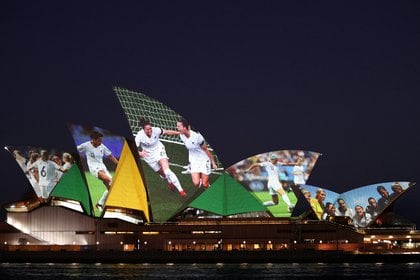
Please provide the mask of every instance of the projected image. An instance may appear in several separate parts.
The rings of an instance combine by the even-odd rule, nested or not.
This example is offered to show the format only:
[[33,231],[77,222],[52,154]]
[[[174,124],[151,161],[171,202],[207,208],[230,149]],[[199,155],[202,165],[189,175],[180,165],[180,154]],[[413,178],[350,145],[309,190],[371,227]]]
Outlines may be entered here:
[[84,171],[89,191],[91,195],[92,203],[95,207],[95,215],[98,216],[102,213],[112,181],[124,143],[124,138],[114,134],[106,130],[96,127],[76,125],[70,125],[69,127],[77,148]]
[[165,105],[143,94],[123,89],[115,88],[115,91],[128,120],[135,140],[149,196],[152,212],[153,220],[157,222],[165,222],[187,207],[188,203],[197,197],[200,193],[208,188],[221,175],[222,167],[211,147],[206,141],[204,136],[189,124],[180,122],[181,116]]
[[298,188],[306,182],[320,154],[312,152],[306,151],[282,150],[284,151],[279,151],[260,154],[249,158],[233,165],[227,169],[230,174],[251,192],[258,199],[265,205],[274,217],[290,217],[297,200],[296,196],[293,191],[293,187]]
[[355,227],[366,227],[375,224],[380,225],[381,221],[377,217],[390,205],[411,186],[411,182],[386,182],[388,183],[383,183],[371,185],[354,189],[344,193],[340,194],[335,203],[336,211],[336,216],[345,216],[351,218]]
[[339,194],[330,190],[323,188],[307,185],[301,185],[299,189],[303,194],[305,198],[310,205],[318,219],[327,220],[332,221],[335,214],[335,208],[334,204],[338,198]]
[[50,194],[63,175],[71,168],[74,162],[72,155],[68,152],[64,152],[54,149],[48,149],[37,147],[18,147],[8,146],[6,148],[12,155],[26,176],[40,202],[46,202],[50,195]]
[[179,135],[180,133],[176,131],[152,126],[152,124],[147,118],[141,118],[139,122],[141,127],[135,138],[136,145],[139,149],[138,153],[141,159],[144,160],[151,169],[159,175],[161,179],[167,183],[170,190],[177,191],[181,197],[186,197],[187,194],[183,188],[176,174],[171,169],[169,165],[169,158],[167,155],[165,147],[160,140],[160,136],[169,135]]

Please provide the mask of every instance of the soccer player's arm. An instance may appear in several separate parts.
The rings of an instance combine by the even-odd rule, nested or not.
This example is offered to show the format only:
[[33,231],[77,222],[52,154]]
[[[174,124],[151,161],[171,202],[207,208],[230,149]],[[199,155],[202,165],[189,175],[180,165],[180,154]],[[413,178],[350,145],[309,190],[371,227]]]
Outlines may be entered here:
[[83,143],[77,146],[77,148],[78,152],[81,153],[85,151],[85,143]]
[[161,135],[167,135],[169,136],[180,135],[180,132],[178,131],[170,130],[162,129],[162,131]]
[[138,153],[141,159],[142,158],[143,158],[147,156],[147,152],[146,151],[142,149],[143,150],[139,150],[141,149],[141,136],[140,132],[142,131],[139,131],[136,136],[135,139],[136,146],[138,147]]
[[118,164],[118,160],[113,156],[111,150],[107,147],[104,145],[103,144],[104,150],[105,156],[106,156],[116,165]]
[[251,171],[253,169],[258,166],[260,166],[260,164],[259,163],[255,163],[251,165],[246,171],[247,172]]
[[200,146],[201,146],[201,147],[205,152],[209,158],[211,162],[213,169],[217,169],[218,168],[213,155],[209,150],[204,140]]
[[36,161],[32,163],[27,166],[27,171],[24,173],[28,173],[32,171],[36,168],[37,168],[37,162],[39,161]]
[[53,164],[55,169],[63,173],[66,171],[61,167],[63,166],[61,166],[56,163],[52,161]]
[[111,154],[107,156],[109,157],[108,158],[116,165],[118,165],[118,160]]
[[298,165],[294,162],[290,162],[288,163],[280,163],[280,165],[285,166],[294,166]]
[[144,150],[140,151],[138,151],[138,153],[141,159],[142,158],[143,158],[147,156],[147,152]]

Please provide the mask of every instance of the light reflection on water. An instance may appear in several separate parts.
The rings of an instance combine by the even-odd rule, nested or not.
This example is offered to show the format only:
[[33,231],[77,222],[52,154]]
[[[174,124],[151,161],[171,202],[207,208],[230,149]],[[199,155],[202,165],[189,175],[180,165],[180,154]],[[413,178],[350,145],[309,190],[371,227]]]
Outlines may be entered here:
[[255,264],[251,263],[229,264],[224,263],[208,264],[181,264],[169,262],[165,264],[127,264],[123,263],[111,264],[85,264],[75,263],[63,264],[47,263],[43,264],[37,263],[0,263],[0,279],[15,279],[46,280],[51,279],[58,280],[83,278],[84,280],[95,279],[105,280],[110,279],[114,280],[119,279],[147,279],[151,280],[156,279],[262,279],[328,279],[333,277],[340,280],[345,279],[405,279],[418,279],[420,272],[420,263],[414,263],[343,263],[339,264],[317,263],[267,263]]

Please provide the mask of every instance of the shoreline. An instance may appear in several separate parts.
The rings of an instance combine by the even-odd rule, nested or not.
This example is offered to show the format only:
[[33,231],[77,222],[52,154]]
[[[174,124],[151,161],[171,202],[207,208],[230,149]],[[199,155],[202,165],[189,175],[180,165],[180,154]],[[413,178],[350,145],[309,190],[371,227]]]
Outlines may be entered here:
[[420,254],[416,253],[353,253],[338,251],[291,250],[289,251],[204,251],[146,252],[134,251],[129,252],[113,251],[4,251],[0,251],[0,262],[3,263],[348,263],[413,263],[420,262]]

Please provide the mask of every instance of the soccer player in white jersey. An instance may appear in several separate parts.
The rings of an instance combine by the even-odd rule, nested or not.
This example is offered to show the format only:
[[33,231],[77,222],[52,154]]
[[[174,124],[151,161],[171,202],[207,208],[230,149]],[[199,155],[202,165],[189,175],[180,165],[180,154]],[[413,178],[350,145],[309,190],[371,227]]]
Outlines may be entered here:
[[93,131],[90,136],[91,140],[83,143],[77,146],[77,150],[81,153],[86,153],[87,163],[88,167],[91,174],[102,181],[106,188],[99,201],[97,202],[96,207],[100,210],[102,210],[106,199],[108,195],[108,192],[112,182],[112,177],[108,170],[103,162],[103,157],[106,156],[116,165],[118,164],[118,160],[113,156],[111,150],[102,144],[103,134],[97,131]]
[[38,170],[35,168],[29,170],[29,167],[40,158],[40,154],[36,151],[32,150],[28,151],[29,159],[27,163],[27,175],[31,184],[35,191],[38,198],[42,198],[42,194],[40,189],[39,186],[39,179]]
[[183,198],[187,195],[174,172],[169,167],[169,159],[166,153],[165,147],[159,139],[160,135],[179,135],[179,132],[171,130],[167,130],[157,127],[153,127],[150,121],[142,118],[139,125],[143,128],[136,134],[135,140],[137,147],[141,148],[139,155],[148,165],[164,179],[168,182],[169,187],[172,191],[175,187]]
[[62,166],[63,172],[67,172],[72,166],[74,164],[74,160],[71,154],[66,152],[65,151],[62,155],[62,160],[63,164]]
[[292,163],[287,165],[293,165],[293,172],[294,178],[293,176],[294,184],[297,185],[297,186],[306,184],[305,183],[305,174],[303,164],[303,158],[299,156],[296,162],[297,163]]
[[56,181],[58,182],[61,178],[63,174],[64,171],[62,167],[62,163],[61,158],[58,154],[55,154],[51,156],[50,159],[51,160],[57,164],[57,165],[61,167],[61,169],[60,171],[56,171]]
[[200,187],[200,182],[204,189],[209,187],[209,176],[211,173],[211,166],[213,169],[217,169],[217,165],[212,154],[208,149],[204,139],[201,134],[190,129],[188,122],[182,118],[177,122],[177,129],[180,133],[180,138],[184,143],[189,152],[189,159],[191,175],[192,181],[195,187]]
[[289,212],[293,212],[294,205],[291,203],[289,198],[283,188],[279,179],[279,173],[278,166],[283,164],[278,162],[278,158],[274,153],[270,157],[269,161],[257,163],[252,164],[247,170],[247,173],[253,169],[258,166],[262,167],[267,171],[268,177],[267,187],[271,196],[272,196],[272,201],[267,201],[262,204],[265,206],[271,206],[278,205],[279,201],[278,197],[279,193],[286,205],[287,204]]
[[28,167],[28,171],[34,169],[38,169],[38,176],[39,180],[38,185],[40,189],[41,200],[46,200],[51,192],[58,181],[57,179],[56,172],[62,172],[61,166],[60,166],[51,160],[49,160],[49,153],[44,149],[41,153],[41,157],[36,161]]

